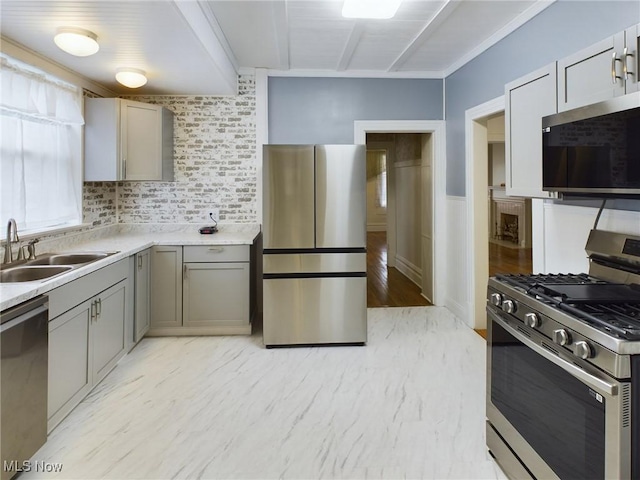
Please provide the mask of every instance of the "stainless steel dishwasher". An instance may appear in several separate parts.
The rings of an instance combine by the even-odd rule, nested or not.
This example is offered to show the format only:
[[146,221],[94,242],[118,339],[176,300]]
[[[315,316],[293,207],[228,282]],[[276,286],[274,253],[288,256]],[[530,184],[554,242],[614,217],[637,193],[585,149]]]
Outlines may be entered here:
[[48,297],[40,296],[0,313],[0,353],[1,357],[0,376],[0,441],[2,466],[0,478],[4,480],[13,477],[23,465],[23,461],[28,461],[47,440],[48,341]]

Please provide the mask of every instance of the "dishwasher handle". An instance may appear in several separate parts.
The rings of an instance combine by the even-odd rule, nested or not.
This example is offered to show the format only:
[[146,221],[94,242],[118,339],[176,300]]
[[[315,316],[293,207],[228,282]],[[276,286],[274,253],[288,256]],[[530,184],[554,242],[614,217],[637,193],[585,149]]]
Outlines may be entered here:
[[25,322],[32,318],[48,311],[48,298],[44,296],[24,303],[14,308],[0,314],[0,334],[8,329]]

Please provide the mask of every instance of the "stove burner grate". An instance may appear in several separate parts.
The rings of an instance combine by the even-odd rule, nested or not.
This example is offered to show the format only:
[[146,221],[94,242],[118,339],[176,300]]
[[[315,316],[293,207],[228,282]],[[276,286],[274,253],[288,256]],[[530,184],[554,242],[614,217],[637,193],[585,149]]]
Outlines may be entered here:
[[497,275],[496,279],[517,288],[524,290],[526,294],[566,312],[607,333],[628,340],[640,340],[640,290],[635,286],[616,284],[595,278],[585,274],[556,274],[550,275],[542,274],[540,275]]

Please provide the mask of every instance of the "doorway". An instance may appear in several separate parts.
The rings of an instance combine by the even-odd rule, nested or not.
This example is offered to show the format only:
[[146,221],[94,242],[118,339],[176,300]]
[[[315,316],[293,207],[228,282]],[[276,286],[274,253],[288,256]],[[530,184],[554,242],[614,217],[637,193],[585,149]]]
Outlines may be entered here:
[[[446,217],[444,210],[446,203],[446,188],[445,184],[446,154],[445,121],[409,120],[354,121],[354,144],[367,145],[367,135],[376,133],[391,134],[424,134],[421,146],[423,150],[421,158],[430,160],[419,165],[422,185],[420,196],[420,211],[419,215],[421,228],[419,243],[421,252],[419,265],[421,272],[419,286],[421,294],[426,297],[425,292],[431,292],[427,300],[438,307],[445,304],[446,267]],[[397,253],[398,247],[395,223],[399,209],[395,206],[395,168],[389,168],[389,155],[387,154],[387,220],[386,257],[387,265],[397,269],[399,259]],[[400,214],[405,215],[405,211],[401,209]],[[376,145],[368,145],[377,149]]]
[[531,200],[507,196],[504,162],[505,158],[500,136],[504,137],[504,96],[493,100],[466,111],[465,119],[466,155],[466,182],[469,249],[468,254],[468,270],[471,274],[468,286],[469,312],[468,324],[478,330],[486,329],[486,287],[489,276],[499,273],[531,273],[531,216]]
[[488,201],[489,205],[488,220],[488,234],[489,276],[494,276],[499,273],[510,274],[532,274],[532,215],[531,200],[527,198],[510,196],[506,195],[506,171],[505,116],[503,111],[490,116],[486,120],[488,148]]
[[[368,133],[366,137],[367,153],[367,303],[368,307],[430,306],[431,291],[424,289],[423,274],[431,278],[432,272],[423,272],[423,265],[430,265],[431,261],[423,259],[422,236],[431,236],[429,219],[423,219],[422,202],[431,190],[429,173],[423,180],[423,168],[431,164],[430,152],[425,147],[429,142],[430,134],[408,133]],[[429,202],[426,209],[432,207]]]

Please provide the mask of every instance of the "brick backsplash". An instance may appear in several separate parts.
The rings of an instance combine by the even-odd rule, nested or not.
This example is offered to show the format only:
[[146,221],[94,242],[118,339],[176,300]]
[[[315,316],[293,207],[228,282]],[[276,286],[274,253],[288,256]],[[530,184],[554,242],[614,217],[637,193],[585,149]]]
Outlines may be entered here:
[[117,219],[116,204],[116,186],[115,182],[85,182],[83,186],[83,223],[89,223],[94,227],[100,227],[115,224]]
[[208,223],[208,213],[214,208],[218,209],[220,221],[226,223],[257,223],[257,180],[255,106],[255,87],[254,76],[239,76],[239,93],[235,96],[133,96],[128,99],[161,105],[174,111],[174,122],[175,182],[119,182],[118,187],[118,217],[120,223]]

